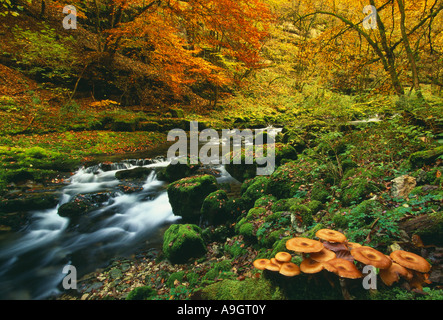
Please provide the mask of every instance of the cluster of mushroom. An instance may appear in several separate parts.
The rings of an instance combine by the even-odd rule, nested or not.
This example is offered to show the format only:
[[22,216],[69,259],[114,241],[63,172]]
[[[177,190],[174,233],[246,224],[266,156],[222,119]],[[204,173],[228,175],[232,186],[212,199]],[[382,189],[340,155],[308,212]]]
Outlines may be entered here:
[[288,240],[286,243],[286,249],[302,254],[303,259],[299,267],[290,261],[293,256],[286,252],[280,252],[273,258],[269,260],[265,259],[259,259],[254,262],[254,266],[258,269],[265,270],[278,271],[284,275],[293,276],[302,273],[313,274],[325,270],[335,273],[342,278],[357,279],[362,277],[363,275],[359,268],[363,265],[372,266],[379,269],[379,275],[384,284],[389,286],[403,278],[409,283],[410,287],[421,290],[423,283],[430,283],[427,279],[427,273],[431,270],[431,265],[423,258],[413,253],[402,250],[398,250],[394,251],[388,256],[377,250],[371,247],[348,241],[345,235],[340,232],[329,229],[320,229],[315,234],[321,241],[302,237],[296,237]]
[[274,258],[268,259],[263,258],[255,260],[253,264],[256,269],[263,270],[268,270],[278,272],[283,275],[290,277],[298,275],[301,273],[300,267],[296,263],[291,262],[292,256],[289,252],[278,252]]

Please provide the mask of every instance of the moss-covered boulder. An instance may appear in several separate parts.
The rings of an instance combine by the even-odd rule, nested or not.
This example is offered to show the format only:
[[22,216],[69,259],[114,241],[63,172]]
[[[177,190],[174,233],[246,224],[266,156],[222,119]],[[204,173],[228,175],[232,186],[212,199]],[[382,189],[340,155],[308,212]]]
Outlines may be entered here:
[[141,286],[143,287],[138,287],[129,292],[130,293],[126,296],[126,300],[150,300],[156,296],[157,292],[152,288],[148,286]]
[[320,183],[314,183],[314,184],[311,191],[311,199],[323,203],[327,202],[328,198],[329,198],[330,194],[327,188],[324,184]]
[[436,159],[443,155],[443,146],[439,146],[439,147],[433,149],[422,151],[417,152],[410,155],[409,160],[410,164],[414,167],[421,167],[425,165],[429,165],[435,162]]
[[218,190],[217,182],[214,176],[210,175],[200,175],[181,179],[168,185],[167,191],[169,199],[174,215],[181,216],[185,221],[194,222],[199,220],[203,203],[206,198],[209,194]]
[[165,231],[163,239],[163,252],[166,258],[173,263],[184,263],[191,259],[200,257],[206,253],[206,247],[203,240],[201,228],[193,224],[173,224]]
[[4,198],[0,199],[0,213],[7,213],[24,211],[37,210],[42,210],[46,209],[55,208],[59,200],[59,196],[57,193],[49,192],[40,192],[36,193],[22,194],[19,196],[11,198]]
[[[274,145],[274,154],[268,156],[267,152],[268,148],[267,144],[257,146],[255,145],[246,147],[241,149],[241,152],[235,153],[233,151],[227,155],[229,161],[226,165],[226,169],[230,174],[234,178],[241,182],[253,178],[258,174],[263,175],[271,175],[274,171],[276,167],[285,162],[297,159],[297,152],[294,147],[288,144],[276,143]],[[257,168],[262,168],[263,172],[259,173]],[[251,160],[253,163],[247,163],[247,160]],[[257,151],[261,150],[261,154]]]
[[248,278],[243,281],[228,279],[212,284],[204,288],[195,294],[195,297],[206,300],[282,300],[286,299],[279,287],[275,286],[268,280],[262,278],[258,279]]
[[256,200],[257,200],[268,193],[268,191],[269,177],[265,176],[257,176],[250,181],[245,191],[244,188],[241,197],[249,207],[253,206]]
[[254,206],[255,207],[265,207],[272,206],[276,201],[277,203],[277,198],[271,195],[264,195],[255,201]]
[[231,216],[228,211],[227,206],[228,196],[225,190],[218,190],[209,194],[204,200],[201,209],[201,214],[203,219],[210,224],[214,224],[217,225],[226,222]]
[[196,174],[198,169],[200,168],[200,165],[192,165],[188,163],[184,163],[170,164],[164,168],[158,171],[157,178],[162,181],[173,182]]
[[268,192],[273,195],[278,199],[287,199],[296,196],[298,197],[301,192],[299,188],[303,185],[305,185],[311,181],[311,173],[314,169],[313,164],[303,159],[295,161],[290,161],[278,167],[269,177]]

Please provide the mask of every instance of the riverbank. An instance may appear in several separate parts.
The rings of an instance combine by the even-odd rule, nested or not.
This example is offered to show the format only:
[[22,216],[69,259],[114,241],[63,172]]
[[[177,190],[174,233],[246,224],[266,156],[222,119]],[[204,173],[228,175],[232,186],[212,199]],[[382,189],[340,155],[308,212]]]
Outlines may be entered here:
[[[303,139],[293,139],[294,131],[285,129],[280,139],[289,143],[298,152],[289,154],[269,177],[249,178],[242,182],[240,194],[221,202],[220,207],[230,211],[231,217],[225,222],[199,227],[206,252],[183,263],[173,263],[165,256],[164,247],[135,255],[129,259],[115,259],[108,267],[89,274],[79,281],[79,290],[63,294],[57,299],[236,299],[248,294],[247,299],[344,299],[339,285],[326,288],[324,283],[313,289],[309,275],[302,273],[299,277],[280,279],[253,267],[253,261],[258,258],[270,258],[280,251],[286,251],[285,242],[295,236],[314,238],[315,231],[324,228],[340,230],[352,241],[375,248],[386,254],[400,248],[424,256],[433,267],[426,280],[417,287],[408,287],[402,282],[390,287],[379,281],[377,294],[363,290],[361,286],[353,287],[352,296],[357,299],[424,299],[441,300],[441,269],[443,246],[441,242],[442,224],[441,162],[442,148],[435,140],[423,139],[422,132],[413,130],[411,125],[404,122],[404,117],[380,123],[365,123],[350,131],[325,130],[317,138],[305,139],[310,135],[307,131]],[[400,194],[399,177],[411,177],[412,185],[403,186],[405,194]],[[292,261],[300,265],[302,256],[295,254]],[[233,209],[232,203],[239,204]]]

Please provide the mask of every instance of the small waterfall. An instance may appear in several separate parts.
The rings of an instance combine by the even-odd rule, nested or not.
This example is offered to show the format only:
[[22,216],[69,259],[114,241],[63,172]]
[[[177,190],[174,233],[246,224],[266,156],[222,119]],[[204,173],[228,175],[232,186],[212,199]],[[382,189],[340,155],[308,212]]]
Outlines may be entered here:
[[[106,264],[109,259],[119,255],[123,256],[139,248],[143,249],[160,226],[177,221],[179,217],[173,215],[164,186],[166,182],[158,181],[155,169],[140,185],[136,192],[126,193],[117,188],[122,182],[115,178],[115,172],[141,166],[154,169],[166,166],[170,163],[163,159],[150,160],[146,159],[137,160],[133,159],[112,164],[107,163],[79,169],[69,180],[69,184],[63,188],[59,203],[54,209],[31,212],[32,222],[21,232],[12,234],[0,244],[0,299],[45,299],[60,292],[60,284],[65,274],[61,273],[65,264],[71,264],[76,267],[79,276]],[[108,200],[98,204],[97,209],[87,213],[87,217],[82,217],[82,226],[72,227],[69,219],[58,214],[59,207],[75,199],[76,195],[97,194],[108,192]]]

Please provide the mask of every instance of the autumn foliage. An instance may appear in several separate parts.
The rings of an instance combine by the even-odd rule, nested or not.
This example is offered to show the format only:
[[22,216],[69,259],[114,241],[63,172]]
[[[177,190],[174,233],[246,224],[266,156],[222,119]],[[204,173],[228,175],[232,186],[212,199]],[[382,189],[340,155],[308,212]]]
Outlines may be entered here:
[[184,87],[200,83],[216,88],[230,84],[240,79],[251,70],[260,67],[262,63],[260,52],[262,45],[268,34],[267,29],[273,17],[267,6],[259,0],[245,1],[224,0],[220,1],[195,0],[183,1],[155,1],[149,2],[137,0],[88,0],[73,3],[77,8],[80,17],[86,17],[79,20],[79,25],[91,31],[96,35],[97,51],[113,55],[122,54],[143,63],[153,78],[166,84],[175,94],[179,94]]

